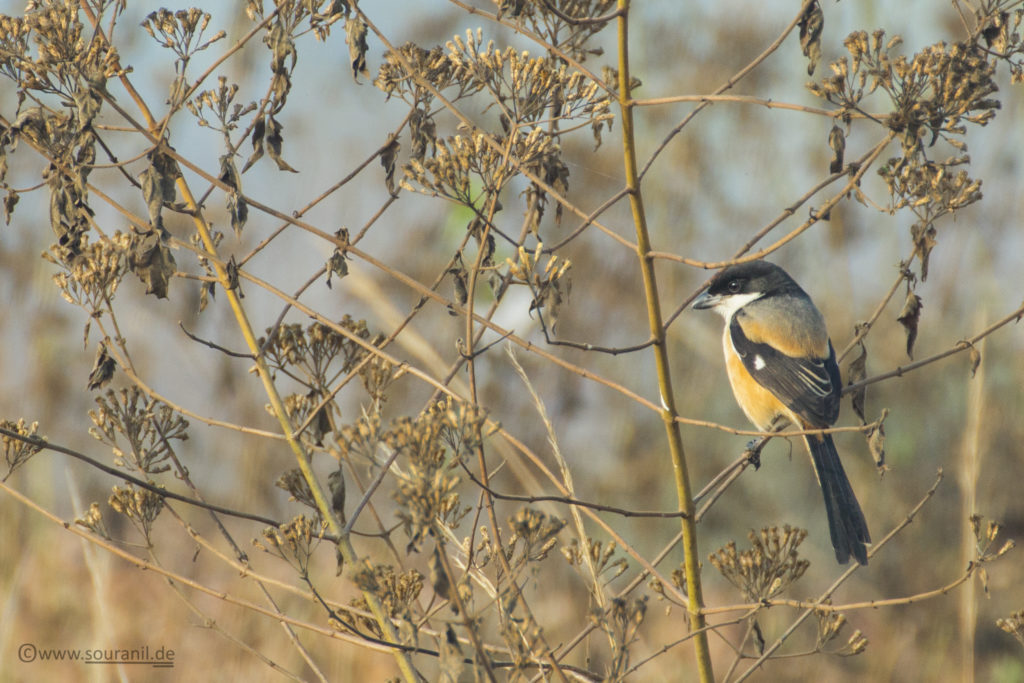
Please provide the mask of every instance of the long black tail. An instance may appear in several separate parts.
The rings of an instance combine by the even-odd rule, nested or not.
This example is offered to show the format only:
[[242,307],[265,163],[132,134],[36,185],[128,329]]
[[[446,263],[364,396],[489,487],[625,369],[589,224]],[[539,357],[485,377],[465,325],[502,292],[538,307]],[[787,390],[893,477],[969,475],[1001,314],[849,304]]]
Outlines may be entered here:
[[821,436],[809,435],[805,437],[823,494],[828,518],[831,540],[834,547],[837,561],[841,564],[847,564],[851,555],[862,565],[867,565],[867,549],[864,545],[871,542],[865,518],[842,465],[831,436],[826,434]]

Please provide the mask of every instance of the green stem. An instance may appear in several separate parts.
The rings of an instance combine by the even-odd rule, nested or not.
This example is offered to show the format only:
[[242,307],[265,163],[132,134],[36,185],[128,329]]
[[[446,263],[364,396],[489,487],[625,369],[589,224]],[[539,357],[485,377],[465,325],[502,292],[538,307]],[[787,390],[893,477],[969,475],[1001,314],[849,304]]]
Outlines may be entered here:
[[618,0],[618,93],[621,110],[625,175],[637,238],[637,248],[647,304],[649,325],[652,336],[661,401],[661,415],[665,426],[680,508],[686,515],[681,521],[689,621],[693,632],[699,678],[702,683],[712,683],[714,678],[705,621],[702,611],[703,604],[696,532],[695,507],[676,410],[663,322],[653,262],[650,257],[651,247],[642,198],[637,164],[632,103],[630,89],[630,76],[628,56],[628,22],[629,0]]

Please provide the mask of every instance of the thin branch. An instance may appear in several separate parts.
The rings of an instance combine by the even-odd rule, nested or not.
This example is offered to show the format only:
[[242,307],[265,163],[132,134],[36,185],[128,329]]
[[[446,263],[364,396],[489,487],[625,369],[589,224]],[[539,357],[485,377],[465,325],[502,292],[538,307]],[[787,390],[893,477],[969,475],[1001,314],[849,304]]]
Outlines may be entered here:
[[604,504],[595,503],[564,496],[544,495],[534,496],[509,494],[501,493],[486,485],[478,478],[463,464],[463,470],[471,480],[490,495],[497,499],[527,503],[550,502],[558,503],[581,508],[586,508],[597,511],[607,512],[629,518],[651,518],[670,519],[683,518],[687,516],[685,512],[677,511],[639,511],[616,507]]
[[741,95],[720,95],[682,95],[632,100],[633,105],[641,107],[663,105],[684,102],[695,102],[705,104],[712,104],[720,102],[751,104],[771,109],[780,109],[812,114],[832,118],[848,117],[876,120],[885,120],[888,115],[870,115],[839,110],[830,110],[792,103],[775,101],[769,98]]
[[[710,95],[714,96],[721,95],[730,89],[777,50],[797,25],[808,9],[816,0],[804,0],[799,11],[791,22],[782,32],[765,50],[738,72],[731,77]],[[641,180],[648,172],[656,159],[664,150],[672,139],[698,114],[705,108],[709,106],[711,102],[702,102],[679,123],[670,132],[653,152],[638,175]]]
[[[762,652],[760,656],[734,683],[740,683],[751,675],[770,657],[777,651],[805,620],[821,608],[824,604],[839,587],[859,569],[861,565],[854,563],[851,567],[844,571],[829,588],[816,599],[793,623],[779,638]],[[893,538],[901,531],[912,522],[914,518],[935,493],[943,478],[943,471],[939,469],[934,483],[919,502],[911,510],[900,524],[869,550],[868,557],[872,558]]]
[[970,349],[979,341],[1011,322],[1018,322],[1024,315],[1024,304],[1010,314],[991,325],[969,339],[960,341],[948,349],[923,359],[865,379],[853,384],[848,385],[843,388],[844,394],[861,388],[874,383],[895,377],[900,377],[907,373],[966,350]]
[[184,324],[179,321],[179,327],[185,335],[194,341],[232,357],[250,359],[254,359],[254,354],[246,353],[232,351],[213,342],[206,340],[200,338],[188,331]]
[[135,485],[165,498],[179,501],[195,507],[237,518],[255,521],[274,527],[280,526],[280,522],[266,517],[200,501],[168,490],[162,487],[154,485],[94,459],[78,451],[48,441],[40,437],[23,435],[0,426],[0,432],[3,436],[21,441],[32,446],[61,453],[82,461],[99,470]]

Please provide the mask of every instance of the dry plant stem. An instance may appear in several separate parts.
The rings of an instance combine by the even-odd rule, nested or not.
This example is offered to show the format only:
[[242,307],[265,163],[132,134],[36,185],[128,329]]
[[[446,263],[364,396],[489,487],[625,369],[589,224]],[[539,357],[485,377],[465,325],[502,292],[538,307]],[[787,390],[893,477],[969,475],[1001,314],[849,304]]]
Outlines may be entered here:
[[[811,217],[778,240],[754,253],[721,261],[704,261],[688,258],[665,252],[652,252],[651,257],[669,260],[704,269],[717,269],[736,264],[743,263],[763,258],[795,239],[814,225],[823,220],[822,216],[826,215],[856,187],[873,163],[895,137],[895,133],[891,131],[860,160],[858,166],[844,187],[819,207]],[[792,214],[787,208],[781,215],[757,235],[765,234]],[[696,296],[696,291],[671,318],[674,319]],[[749,243],[736,254],[742,253],[753,244]]]
[[743,650],[749,641],[754,629],[754,622],[748,619],[743,637],[736,646],[735,656],[732,662],[722,678],[723,681],[729,681],[743,659]]
[[[718,102],[726,102],[758,105],[766,108],[790,110],[833,118],[839,117],[841,112],[792,103],[781,102],[769,99],[752,96],[736,95],[681,95],[658,98],[652,98],[635,100],[631,103],[641,107],[686,102],[695,102],[705,104],[712,104]],[[853,113],[850,118],[870,118],[874,119],[883,118],[881,115],[873,117],[858,113]]]
[[[229,279],[225,268],[219,260],[211,260],[246,345],[255,357],[256,368],[273,411],[279,422],[284,436],[295,456],[299,467],[310,488],[318,508],[332,533],[338,536],[337,545],[348,566],[358,563],[358,557],[348,536],[343,535],[343,528],[333,511],[328,497],[312,471],[308,453],[293,431],[282,400],[264,358],[259,354],[260,348],[246,312],[236,292],[228,286]],[[175,184],[186,206],[191,209],[193,221],[205,249],[210,256],[216,256],[216,245],[207,224],[184,176],[179,174]],[[155,134],[159,127],[146,103],[134,88],[126,74],[121,74],[120,80],[146,121],[146,130],[163,146],[164,140]],[[398,636],[376,595],[369,591],[363,591],[363,595],[386,639],[393,642],[398,642]],[[414,683],[418,678],[407,652],[396,649],[392,651],[407,683]],[[86,4],[81,7],[97,32],[101,31],[91,10]],[[107,101],[112,103],[112,98],[106,97]]]
[[841,363],[851,351],[855,348],[856,344],[865,338],[898,289],[900,284],[906,279],[902,271],[889,290],[876,307],[867,321],[863,324],[858,332],[842,350],[837,356],[837,363]]
[[[526,340],[492,322],[488,316],[473,315],[474,320],[502,337],[580,377],[594,381],[622,394],[651,410],[661,410],[656,404],[623,386],[547,352]],[[423,297],[462,314],[466,309],[435,292],[436,284],[428,287],[405,274],[394,270],[368,254],[348,245],[346,251],[395,278]],[[239,275],[278,296],[291,307],[295,307],[336,331],[351,338],[369,351],[417,374],[407,364],[381,353],[381,349],[368,344],[363,340],[351,336],[349,332],[336,326],[334,322],[316,314],[313,310],[298,304],[296,300],[241,269]],[[244,197],[250,206],[295,225],[339,246],[345,246],[335,238],[306,223],[277,211],[250,198]],[[283,437],[225,422],[213,421],[206,417],[192,413],[161,396],[150,388],[140,384],[141,388],[150,395],[166,402],[190,417],[205,423],[263,436]],[[736,435],[765,436],[764,432],[736,428],[713,422],[677,416],[678,423],[715,429]],[[90,189],[138,226],[145,228],[148,224],[132,214],[90,184]],[[835,433],[845,431],[864,431],[866,427],[834,427],[827,430],[806,430],[786,432],[793,436],[806,434]],[[189,243],[173,239],[176,246],[221,263],[216,257],[197,250]],[[691,296],[669,320],[674,319],[689,304]],[[197,167],[190,168],[207,179],[214,179]],[[447,384],[446,380],[438,384],[439,391],[455,395],[441,386]],[[183,163],[188,163],[169,149],[168,154]],[[448,377],[455,375],[453,370]],[[138,384],[139,378],[133,378]]]
[[[860,565],[854,564],[843,572],[830,587],[815,600],[772,645],[766,648],[760,656],[734,683],[740,683],[754,673],[796,630],[800,625],[818,609],[839,587],[843,583],[859,569]],[[875,556],[881,548],[911,523],[915,516],[932,497],[943,479],[943,472],[939,468],[935,482],[918,503],[907,515],[902,522],[898,525],[884,538],[870,549],[868,553],[869,558]]]
[[[808,608],[831,612],[844,612],[867,609],[878,609],[895,606],[904,606],[947,595],[953,590],[967,582],[981,565],[969,562],[969,566],[960,576],[946,584],[935,589],[901,597],[857,602],[836,605],[796,600],[780,599],[772,599],[756,604],[742,604],[721,606],[705,610],[706,614],[721,614],[743,610],[747,611],[779,606],[804,609]],[[902,523],[896,530],[901,530],[906,524]]]
[[480,636],[479,629],[474,626],[472,617],[469,613],[457,587],[458,583],[458,578],[452,568],[446,552],[444,552],[443,547],[439,547],[437,554],[448,582],[451,587],[450,594],[459,611],[459,615],[476,654],[475,659],[483,668],[488,680],[495,683],[496,679],[490,660],[485,651]]
[[[488,209],[488,214],[475,261],[469,275],[469,279],[466,312],[466,346],[468,377],[472,405],[479,405],[473,348],[474,340],[473,320],[474,316],[473,310],[477,278],[483,259],[484,249],[496,208],[497,197],[494,197]],[[536,619],[519,587],[516,583],[504,549],[500,528],[492,497],[488,492],[490,474],[487,466],[484,447],[480,445],[477,449],[478,462],[484,491],[482,500],[492,527],[493,541],[498,558],[509,584],[509,589],[517,594],[517,600],[522,606],[531,624],[536,624]],[[488,676],[494,680],[490,664],[484,652],[476,641],[477,636],[464,608],[460,605],[462,615],[466,620],[467,631],[472,639]],[[550,662],[553,669],[552,673],[560,680],[566,680],[554,655],[541,631],[538,639],[543,646],[543,658]],[[452,586],[457,584],[446,555],[442,552],[442,560]],[[496,308],[492,307],[491,315]]]
[[[525,37],[535,42],[543,48],[562,59],[605,91],[610,93],[610,87],[596,74],[589,70],[577,60],[543,38],[525,29],[518,23],[499,18],[494,14],[479,9],[459,0],[449,0],[450,3],[462,9],[471,15],[477,15],[504,26]],[[614,15],[610,14],[603,18],[600,18],[596,21],[609,21]]]
[[[388,140],[344,177],[332,185],[294,214],[294,218],[300,218],[349,182],[363,171],[371,162],[379,157],[385,151],[404,128],[411,115],[411,111],[398,126],[394,132],[389,135]],[[282,223],[238,262],[239,267],[243,266],[258,253],[264,249],[282,232],[292,224],[287,221],[282,221]],[[375,221],[379,216],[379,212],[352,241],[353,244],[357,243],[363,234]],[[396,197],[392,196],[385,202],[382,211],[393,203]],[[396,193],[400,191],[400,188],[396,188]]]
[[[293,646],[321,682],[326,683],[326,678],[304,644],[299,640],[298,635],[290,624],[281,621],[280,625],[286,636]],[[222,535],[232,548],[237,559],[241,562],[248,564],[248,560],[246,555],[237,544],[217,515],[211,511],[210,515]],[[223,636],[255,655],[276,669],[280,667],[264,655],[226,632],[218,626],[214,626]],[[279,615],[284,613],[276,600],[265,583],[256,578],[256,583],[267,602]],[[176,594],[194,611],[198,614],[203,613],[184,593],[176,583],[169,581]],[[170,512],[186,531],[190,527],[185,520],[170,506],[166,506]],[[188,478],[187,469],[184,475],[190,486],[199,497],[199,491]],[[154,551],[150,548],[150,555],[156,563]]]
[[653,347],[661,401],[661,416],[665,427],[680,509],[688,516],[681,520],[690,629],[699,633],[694,639],[694,643],[699,679],[704,683],[712,683],[714,678],[707,634],[703,631],[705,624],[697,541],[695,510],[683,444],[675,406],[665,334],[653,261],[649,256],[651,245],[645,215],[637,166],[633,114],[633,108],[630,104],[630,75],[628,55],[629,0],[618,0],[617,6],[619,102],[621,106],[623,150],[626,184],[630,191],[629,199],[637,238],[637,253],[641,270],[651,335],[657,341]]
[[[254,571],[249,564],[243,564],[227,556],[220,551],[193,528],[186,524],[185,530],[193,540],[237,573],[240,578],[251,578],[265,584],[274,586],[284,591],[308,601],[314,601],[318,598],[313,593],[293,585]],[[373,618],[372,613],[330,600],[324,599],[329,608],[336,612],[342,612],[349,616],[357,616],[369,619]],[[418,624],[420,632],[433,638],[443,638],[445,634],[422,624]],[[506,656],[510,656],[509,650],[490,646],[485,646],[492,652]],[[468,643],[467,639],[463,639],[459,642]]]
[[[978,349],[981,359],[967,387],[966,417],[963,440],[960,450],[962,465],[958,474],[961,504],[960,520],[971,519],[977,512],[977,488],[982,456],[984,452],[985,396],[986,365],[984,361],[984,339]],[[958,611],[962,670],[961,681],[974,681],[975,647],[978,622],[977,584],[972,582],[966,585],[960,596],[960,607]],[[974,566],[976,541],[970,525],[964,525],[961,543],[962,561],[968,567]],[[984,314],[980,309],[976,314],[976,320]]]
[[867,378],[859,382],[844,387],[844,394],[859,388],[893,377],[899,377],[908,372],[969,349],[983,339],[1007,324],[1011,322],[1018,321],[1024,316],[1024,304],[1013,312],[983,330],[969,339],[958,342],[952,347],[929,357],[872,377]]
[[[306,680],[294,673],[286,669],[258,649],[231,634],[220,626],[215,619],[209,616],[187,596],[179,585],[168,578],[167,582],[174,593],[196,617],[200,626],[211,630],[228,641],[234,646],[258,659],[271,670],[291,680],[301,683]],[[310,658],[304,647],[297,643],[304,659],[321,682],[327,683],[327,679]],[[287,629],[291,631],[291,626],[287,624],[281,624]]]
[[[295,680],[300,680],[297,676],[287,671],[260,651],[228,633],[202,611],[174,580],[168,579],[167,581],[173,591],[191,611],[201,619],[201,623],[215,631],[240,648],[259,659],[273,670],[278,671]],[[290,642],[319,680],[323,683],[327,683],[327,679],[306,648],[299,639],[292,626],[284,622],[279,623]],[[256,582],[267,601],[278,614],[284,614],[278,603],[273,597],[265,584],[257,579]],[[234,548],[238,557],[240,550],[216,516],[210,513],[220,527],[223,535]],[[171,506],[166,506],[170,514],[187,530],[188,525]],[[149,553],[151,561],[158,566],[162,566],[151,547]]]
[[208,503],[204,501],[194,499],[178,494],[135,477],[121,470],[106,465],[82,453],[66,447],[55,444],[38,437],[28,436],[0,427],[0,434],[8,438],[12,438],[42,449],[58,452],[78,459],[106,473],[128,482],[166,498],[178,501],[217,513],[279,527],[279,522],[269,518]]
[[[442,296],[406,274],[395,270],[367,253],[310,224],[283,213],[244,194],[242,196],[250,207],[296,226],[329,242],[378,269],[419,294],[463,314],[465,309]],[[623,394],[652,410],[659,410],[657,405],[623,386],[547,352],[528,341],[503,328],[482,316],[474,315],[474,320],[529,351],[579,376],[595,381]],[[222,182],[170,148],[164,148],[164,152],[176,161],[206,180],[225,190],[231,189]],[[296,301],[260,280],[240,271],[240,275],[273,293],[309,315],[314,315],[309,309],[297,305]],[[197,251],[190,243],[174,240],[176,246],[196,253],[217,264],[219,270],[223,270],[224,262],[214,254]],[[130,115],[119,108],[113,100],[107,99],[107,103],[128,120],[132,121]],[[153,135],[145,127],[133,121],[137,130],[154,141]],[[132,216],[132,223],[148,230],[148,223]],[[345,333],[330,321],[321,317],[316,318],[341,333]],[[113,199],[103,195],[104,199],[117,207]],[[124,215],[131,215],[126,210],[118,208]],[[378,349],[370,347],[371,353],[379,353]],[[698,421],[692,424],[705,425],[711,424]],[[95,189],[89,184],[90,192]],[[353,340],[368,346],[360,340]],[[731,432],[729,428],[721,427]]]
[[[500,143],[491,135],[484,133],[461,111],[432,84],[418,75],[417,71],[365,13],[360,6],[354,6],[355,10],[366,24],[368,29],[374,33],[384,46],[395,58],[418,85],[426,90],[464,125],[470,130],[482,133],[483,141],[495,152],[500,153],[504,151]],[[585,220],[590,220],[593,225],[617,242],[633,251],[637,247],[605,225],[590,219],[587,214],[541,178],[516,161],[516,170],[539,187],[550,197],[576,216]],[[600,83],[599,79],[594,78],[595,82]]]
[[356,636],[280,614],[254,603],[236,597],[226,592],[213,589],[190,578],[161,567],[136,556],[120,548],[113,542],[109,542],[77,527],[72,523],[63,520],[40,506],[22,493],[0,481],[0,489],[31,509],[76,535],[103,548],[112,555],[119,557],[144,570],[148,570],[225,602],[239,606],[272,619],[297,626],[337,640],[358,645],[364,648],[382,652],[392,652],[402,645],[379,642]]
[[[626,680],[634,680],[627,677],[649,662],[655,659],[677,646],[695,637],[696,633],[690,633],[671,642],[667,643],[641,660],[634,664],[625,672]],[[746,622],[753,613],[742,617],[706,627],[701,633],[708,632],[718,636],[726,645],[735,651],[735,647],[724,637],[718,631],[724,627],[735,626]]]
[[[576,494],[571,471],[560,449],[554,427],[548,415],[545,404],[534,388],[526,372],[518,362],[511,347],[507,347],[508,354],[516,372],[523,382],[528,392],[547,433],[552,453],[558,465],[564,487],[571,494]],[[572,515],[578,541],[585,552],[581,553],[589,576],[590,592],[600,609],[607,610],[608,599],[589,549],[590,541],[579,509],[571,505],[570,510]],[[613,649],[616,645],[611,634],[607,634],[610,645]]]
[[[777,50],[797,25],[807,9],[815,0],[805,0],[794,18],[773,43],[753,60],[713,92],[712,96],[721,95],[732,87]],[[667,146],[670,141],[699,113],[711,104],[709,100],[697,105],[665,138],[648,159],[639,175],[642,180],[657,158]]]
[[519,495],[502,493],[492,488],[488,487],[469,470],[463,466],[464,471],[473,482],[487,493],[497,499],[527,503],[553,502],[566,505],[573,509],[578,508],[584,508],[606,512],[628,518],[632,517],[641,518],[682,518],[686,513],[674,511],[637,511],[583,500],[566,496],[544,495]]

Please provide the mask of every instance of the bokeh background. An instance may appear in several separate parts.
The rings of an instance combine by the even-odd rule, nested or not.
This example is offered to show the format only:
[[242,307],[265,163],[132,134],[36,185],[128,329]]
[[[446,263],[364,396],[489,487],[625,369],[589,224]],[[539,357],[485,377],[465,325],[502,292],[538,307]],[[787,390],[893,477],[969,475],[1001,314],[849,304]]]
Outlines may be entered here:
[[[974,378],[964,353],[868,388],[869,418],[887,409],[887,474],[880,478],[860,434],[839,434],[836,441],[877,540],[899,523],[944,470],[936,495],[907,528],[834,596],[837,603],[902,597],[943,587],[963,574],[974,541],[966,518],[973,512],[1003,524],[1002,538],[1023,538],[1024,334],[1012,323],[980,344],[982,362]],[[252,651],[206,627],[207,617],[250,647],[301,672],[301,664],[274,622],[206,596],[189,596],[199,615],[160,577],[138,570],[81,541],[5,494],[0,504],[0,678],[135,679],[139,671],[16,662],[22,642],[47,647],[166,646],[179,652],[174,672],[145,671],[145,678],[276,677]],[[698,259],[723,260],[827,174],[830,120],[800,112],[722,102],[707,109],[674,138],[652,167],[642,188],[655,249]],[[983,179],[984,200],[940,221],[928,280],[916,287],[924,303],[915,359],[944,351],[1016,309],[1024,297],[1022,90],[1001,73],[1001,110],[990,126],[968,130],[972,176]],[[51,281],[55,267],[38,257],[52,242],[45,188],[23,195],[10,224],[0,230],[0,418],[36,421],[47,438],[103,459],[109,451],[88,435],[93,397],[84,389],[96,347],[82,344],[85,313],[63,301]],[[987,590],[975,579],[949,593],[903,606],[848,612],[849,626],[869,638],[868,650],[857,657],[817,656],[774,661],[759,675],[762,680],[970,680],[1013,681],[1024,679],[1024,650],[994,622],[1024,607],[1019,550],[989,568]],[[342,30],[324,42],[304,42],[284,123],[284,158],[300,172],[294,176],[260,163],[244,176],[245,192],[286,213],[301,208],[375,152],[408,111],[371,85],[384,48],[370,37],[369,77],[353,83]],[[522,350],[517,355],[546,405],[580,497],[626,508],[671,510],[677,505],[659,415]],[[131,276],[117,293],[123,331],[150,385],[200,415],[273,430],[265,399],[244,363],[187,341],[177,325],[238,351],[242,344],[220,299],[200,317],[196,283],[175,280],[169,300],[157,301]],[[709,93],[761,52],[793,18],[798,2],[640,2],[631,9],[631,60],[643,97]],[[843,348],[888,290],[911,252],[910,218],[848,201],[799,239],[772,255],[810,292],[826,316],[836,348]],[[733,539],[744,545],[747,530],[786,523],[810,530],[801,551],[813,564],[789,596],[808,599],[837,577],[818,490],[799,443],[771,443],[759,471],[744,473],[700,526],[704,556]],[[649,336],[635,255],[592,229],[563,252],[574,263],[572,296],[559,314],[559,336],[609,346],[635,345]],[[183,456],[218,503],[286,519],[298,511],[273,481],[294,463],[282,445],[194,423]],[[440,202],[404,191],[361,246],[424,283],[431,281],[458,243],[468,216]],[[682,415],[748,428],[725,383],[718,318],[685,310],[669,328],[675,386]],[[852,30],[881,28],[903,37],[905,54],[963,34],[960,19],[950,2],[826,2],[821,74]],[[536,51],[536,44],[449,4],[380,0],[365,8],[395,45],[411,40],[428,47],[480,26],[488,38]],[[363,263],[353,262],[348,278],[310,289],[303,300],[334,319],[348,313],[385,332],[416,303],[416,295]],[[58,454],[44,451],[7,482],[64,520],[72,520],[119,482]],[[624,185],[618,121],[598,149],[586,131],[565,144],[572,202],[590,211]],[[548,452],[545,427],[505,354],[494,352],[478,368],[482,403],[538,452]],[[137,26],[154,6],[130,2],[117,41],[136,88],[159,111],[172,75],[169,57]],[[430,304],[399,340],[400,355],[440,376],[454,359],[465,322]],[[364,226],[388,197],[377,162],[304,217],[327,232]],[[738,94],[821,107],[806,89],[806,66],[795,35],[735,89]],[[330,255],[330,246],[296,230],[249,265],[284,291],[295,291]],[[587,601],[569,569],[556,568],[531,587],[556,643],[586,622],[586,615],[566,613]],[[657,401],[650,352],[612,356],[557,348],[552,352]],[[308,645],[335,680],[382,680],[395,674],[392,658],[310,636]],[[688,426],[683,434],[698,489],[740,454],[748,437]],[[159,549],[167,564],[217,589],[252,598],[252,585],[185,541]],[[869,376],[908,364],[904,332],[898,321],[902,288],[867,339]],[[181,154],[216,174],[221,138],[180,113],[170,127],[173,143]],[[641,161],[695,105],[683,103],[639,109],[637,126]],[[218,69],[250,100],[262,94],[268,75],[266,50],[247,49]],[[608,517],[613,526],[649,558],[677,532],[676,521]],[[239,1],[206,7],[228,38],[197,57],[190,69],[197,74],[252,27]],[[708,272],[662,261],[658,266],[663,306],[674,311],[708,276]],[[682,614],[652,598],[642,639],[654,651],[684,629]],[[512,295],[495,320],[536,343],[544,343],[527,295]],[[684,643],[637,671],[635,680],[672,680],[689,667],[693,649]],[[408,377],[397,384],[386,409],[392,417],[417,412],[431,392]],[[41,162],[25,148],[11,159],[7,182],[18,189],[36,185]],[[239,241],[229,234],[227,252],[245,254],[279,223],[255,213]],[[245,297],[257,330],[273,323],[281,302],[251,286]],[[704,596],[710,606],[743,601],[709,565]],[[847,160],[860,155],[879,140],[880,130],[857,125],[847,141]],[[632,240],[632,221],[622,202],[601,220]],[[614,33],[608,29],[595,40],[606,52],[587,63],[594,70],[614,59]],[[141,194],[114,182],[114,198],[144,215]],[[777,633],[793,616],[775,609],[760,618],[765,633]],[[547,220],[541,234],[554,243],[579,224],[569,215],[560,227]],[[16,94],[9,80],[0,80],[2,115],[13,118]],[[125,219],[97,201],[97,223],[126,230]],[[314,607],[281,598],[300,619],[323,620]],[[229,231],[218,193],[207,204],[213,221]],[[881,203],[885,188],[871,170],[863,190]],[[781,235],[807,218],[806,205],[771,234]],[[510,192],[504,219],[516,227],[518,198]],[[238,539],[257,536],[257,526],[231,522]],[[24,3],[4,1],[0,12],[20,15]],[[180,237],[191,228],[176,217],[167,226]],[[261,570],[286,578],[287,569],[266,561]],[[789,651],[813,648],[811,629]],[[208,517],[189,514],[196,527],[210,534]],[[715,657],[728,662],[728,647],[713,639]],[[840,425],[857,421],[845,400]],[[978,626],[973,645],[963,635],[970,620]],[[179,269],[196,268],[186,254],[179,254]],[[470,112],[493,125],[493,111]],[[978,480],[966,476],[976,456]],[[355,397],[347,417],[359,415]]]

